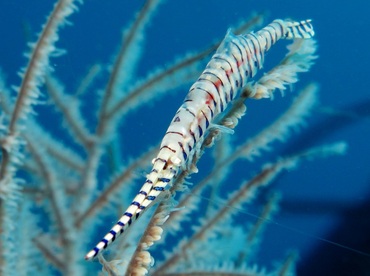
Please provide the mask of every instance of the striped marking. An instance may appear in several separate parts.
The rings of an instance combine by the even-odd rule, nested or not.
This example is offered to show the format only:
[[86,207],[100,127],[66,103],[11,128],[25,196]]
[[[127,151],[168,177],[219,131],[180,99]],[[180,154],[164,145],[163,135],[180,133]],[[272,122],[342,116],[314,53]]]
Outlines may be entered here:
[[209,125],[209,121],[206,115],[202,109],[201,112],[203,115],[206,121],[206,129],[208,129]]
[[191,135],[193,139],[193,144],[196,144],[196,140],[194,132],[193,133],[190,129],[189,132]]
[[196,116],[192,111],[187,108],[185,108],[186,111],[190,113],[193,117],[197,117]]
[[143,186],[121,218],[96,246],[84,258],[92,259],[111,243],[131,225],[160,194],[171,183],[177,172],[183,169],[187,169],[194,155],[193,150],[201,145],[207,131],[212,124],[214,118],[228,107],[228,103],[237,97],[237,91],[246,85],[248,80],[256,74],[257,70],[262,68],[265,54],[270,48],[274,44],[281,38],[311,38],[314,34],[310,20],[296,22],[276,20],[256,33],[236,36],[229,32],[209,62],[197,81],[192,85],[183,103],[176,113],[162,141],[159,153],[153,162],[153,167]]
[[[184,162],[185,161],[187,160],[187,154],[184,148],[182,143],[180,142],[178,142],[179,145],[182,150]],[[193,135],[194,139],[195,141],[195,138]]]
[[160,150],[160,151],[165,148],[168,149],[174,153],[176,153],[176,150],[175,150],[170,147],[166,145],[165,145],[161,147]]
[[[223,109],[224,105],[222,99],[222,97],[219,91],[218,85],[214,82],[212,80],[205,78],[199,78],[198,81],[202,81],[207,82],[213,86],[217,92],[218,97],[220,100],[220,109],[222,113],[224,109],[224,107]],[[203,75],[206,73],[201,74]],[[209,93],[211,92],[206,91]]]
[[209,92],[205,90],[201,89],[202,90],[207,93],[208,97],[206,98],[206,102],[205,102],[208,107],[211,111],[211,115],[213,118],[214,114],[213,116],[213,111],[211,107],[209,106],[210,102],[211,99],[212,101],[212,102],[215,108],[216,108],[217,104],[212,94]]
[[179,135],[183,137],[184,135],[182,133],[173,131],[167,131],[165,135],[170,134],[174,134]]
[[203,134],[203,130],[200,125],[198,125],[199,135],[200,138]]
[[113,237],[112,238],[112,242],[115,240],[116,236],[117,233],[113,230],[110,230],[109,233],[111,233]]

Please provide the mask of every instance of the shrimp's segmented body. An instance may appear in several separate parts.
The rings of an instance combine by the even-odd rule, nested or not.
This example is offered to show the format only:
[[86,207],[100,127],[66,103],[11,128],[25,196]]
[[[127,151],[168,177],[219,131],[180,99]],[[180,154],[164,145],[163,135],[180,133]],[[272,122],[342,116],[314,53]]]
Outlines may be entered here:
[[176,113],[162,141],[158,155],[153,161],[153,167],[144,184],[126,211],[120,219],[96,246],[86,255],[85,259],[91,259],[115,240],[118,235],[122,234],[157,197],[173,180],[179,171],[187,169],[197,148],[202,144],[205,134],[216,116],[224,111],[232,100],[237,97],[240,89],[246,86],[248,80],[256,74],[257,70],[262,68],[265,53],[280,39],[311,38],[314,32],[309,20],[297,22],[276,20],[258,32],[235,36],[229,31],[223,41],[199,78],[192,86],[183,103]]

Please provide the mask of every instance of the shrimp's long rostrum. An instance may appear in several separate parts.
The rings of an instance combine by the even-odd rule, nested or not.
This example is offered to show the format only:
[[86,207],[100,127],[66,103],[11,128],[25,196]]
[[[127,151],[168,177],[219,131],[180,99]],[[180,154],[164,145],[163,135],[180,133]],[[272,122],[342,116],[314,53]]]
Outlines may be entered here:
[[229,32],[198,79],[192,86],[183,103],[176,113],[162,141],[158,155],[153,161],[153,167],[141,189],[120,219],[96,246],[86,254],[85,259],[92,259],[116,239],[118,235],[122,234],[158,196],[167,186],[171,184],[175,176],[182,170],[189,169],[194,154],[203,142],[204,136],[218,114],[223,113],[233,99],[238,98],[238,93],[256,73],[262,67],[265,53],[280,39],[304,39],[313,37],[314,32],[309,20],[297,22],[286,20],[276,20],[258,32],[237,36]]

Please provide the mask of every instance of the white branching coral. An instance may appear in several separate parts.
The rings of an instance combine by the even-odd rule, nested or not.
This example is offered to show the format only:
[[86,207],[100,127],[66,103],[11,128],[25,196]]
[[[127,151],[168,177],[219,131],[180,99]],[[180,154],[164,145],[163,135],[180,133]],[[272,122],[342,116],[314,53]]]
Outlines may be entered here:
[[[174,178],[169,188],[157,187],[162,193],[149,207],[158,203],[155,210],[149,212],[118,240],[118,231],[111,230],[108,235],[118,244],[104,255],[98,255],[99,263],[82,262],[83,255],[101,230],[99,226],[102,220],[111,223],[130,201],[135,186],[134,182],[150,163],[159,147],[152,147],[138,157],[125,163],[116,157],[121,150],[117,145],[125,143],[125,133],[132,130],[135,124],[121,126],[130,110],[146,110],[154,101],[181,89],[183,99],[183,87],[195,81],[221,42],[214,43],[204,51],[194,51],[143,76],[137,77],[147,33],[159,7],[166,4],[161,0],[147,0],[122,35],[122,43],[111,63],[92,66],[75,93],[71,93],[51,69],[50,59],[62,53],[56,46],[60,28],[68,23],[67,19],[83,1],[59,0],[27,57],[29,62],[20,75],[21,79],[15,100],[0,77],[0,143],[1,147],[0,186],[0,274],[40,274],[93,275],[100,273],[111,275],[189,275],[193,274],[206,275],[267,275],[267,270],[250,261],[247,256],[258,246],[265,220],[279,208],[276,198],[268,201],[260,216],[260,221],[246,227],[233,220],[240,207],[253,199],[261,187],[269,184],[280,172],[294,167],[303,160],[343,153],[345,149],[344,143],[310,149],[278,159],[262,168],[251,180],[242,183],[230,194],[231,188],[224,188],[235,163],[243,159],[250,160],[271,149],[274,141],[285,141],[295,129],[303,125],[316,102],[317,85],[313,84],[305,87],[292,104],[276,121],[255,136],[236,146],[228,134],[240,132],[236,127],[245,114],[249,99],[272,98],[276,90],[282,91],[298,81],[298,74],[309,70],[315,59],[316,41],[297,39],[289,47],[289,52],[280,63],[262,76],[249,83],[230,84],[231,89],[243,85],[245,89],[229,98],[229,107],[224,109],[213,97],[214,105],[223,110],[202,129],[200,110],[197,119],[188,129],[199,134],[193,149],[188,155],[188,163],[182,164],[182,155],[170,158],[167,166],[176,165],[182,169],[173,174]],[[245,46],[249,56],[243,66],[251,68],[251,76],[263,67],[258,52],[264,42],[268,48],[275,42],[273,37],[255,42],[251,34]],[[44,90],[47,98],[47,107],[60,118],[62,134],[43,127],[43,116],[35,116],[34,111]],[[216,161],[208,175],[193,185],[189,185],[189,176],[197,171],[198,162],[212,145],[216,152],[213,157]],[[266,27],[283,38],[291,36],[296,24],[289,21],[276,20]],[[235,33],[248,34],[263,22],[263,14],[256,14],[241,23]],[[274,273],[293,270],[295,259],[290,256]],[[227,53],[230,42],[237,37],[230,34],[220,47]],[[309,20],[301,24],[309,38],[313,34]],[[206,187],[213,189],[207,203],[203,200],[202,193]],[[229,250],[219,251],[218,243],[231,244]],[[225,76],[234,80],[231,65]],[[285,27],[285,33],[279,33],[278,24]],[[245,243],[236,244],[239,238],[246,238]],[[138,142],[137,148],[142,152],[145,147]],[[165,183],[169,174],[159,176]],[[132,219],[139,213],[126,213]],[[208,202],[219,203],[216,208]],[[107,75],[106,84],[100,82]],[[144,198],[153,202],[153,196]],[[209,97],[208,106],[213,100]]]

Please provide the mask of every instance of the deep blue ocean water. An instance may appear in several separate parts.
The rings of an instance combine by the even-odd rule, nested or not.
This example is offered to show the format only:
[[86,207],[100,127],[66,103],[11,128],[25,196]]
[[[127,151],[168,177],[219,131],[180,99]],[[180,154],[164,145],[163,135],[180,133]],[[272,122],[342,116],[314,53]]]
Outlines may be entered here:
[[[293,99],[294,92],[310,82],[317,82],[320,86],[320,104],[307,121],[307,126],[294,134],[283,144],[277,142],[273,151],[257,159],[255,164],[243,163],[243,167],[235,169],[230,179],[230,187],[236,187],[241,180],[249,178],[266,162],[276,160],[277,156],[290,153],[310,146],[339,141],[347,141],[349,150],[345,156],[333,157],[303,163],[295,170],[285,173],[272,184],[272,189],[282,192],[281,211],[268,225],[256,263],[270,267],[277,260],[282,260],[289,249],[295,249],[299,252],[298,275],[321,275],[312,273],[319,271],[325,275],[341,275],[333,271],[338,268],[345,276],[347,271],[354,271],[363,265],[367,268],[368,274],[362,271],[359,275],[370,275],[370,255],[365,257],[359,253],[322,241],[326,239],[370,254],[369,226],[370,206],[370,92],[369,48],[370,6],[366,1],[286,1],[253,1],[237,0],[223,1],[167,0],[160,8],[154,17],[147,31],[143,46],[143,55],[138,66],[138,77],[142,77],[157,67],[165,65],[187,52],[205,48],[212,42],[223,37],[228,28],[254,12],[266,12],[266,23],[276,18],[312,19],[318,43],[318,59],[310,72],[301,75],[301,81],[282,97],[277,94],[274,100],[249,101],[247,114],[235,131],[235,141],[242,141],[262,129],[275,119]],[[75,90],[88,68],[96,63],[108,64],[120,43],[122,30],[131,21],[143,2],[89,0],[69,19],[73,24],[62,29],[57,47],[68,50],[65,55],[52,59],[51,65],[68,90]],[[16,73],[27,64],[23,54],[28,51],[27,41],[35,41],[36,35],[52,7],[52,1],[36,1],[2,0],[0,4],[0,66],[8,85],[19,85],[20,79]],[[126,154],[123,159],[137,156],[159,140],[187,92],[187,87],[165,98],[161,97],[148,107],[132,111],[125,119],[126,138],[121,147]],[[207,170],[207,162],[200,162],[198,170]],[[45,125],[52,127],[55,123],[45,116]],[[94,109],[94,103],[86,101],[86,109]],[[245,213],[243,218],[247,221],[254,218]],[[270,52],[265,60],[277,58]]]

